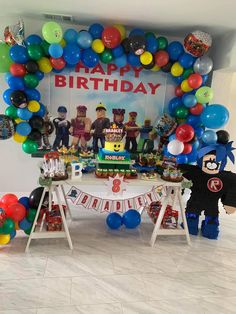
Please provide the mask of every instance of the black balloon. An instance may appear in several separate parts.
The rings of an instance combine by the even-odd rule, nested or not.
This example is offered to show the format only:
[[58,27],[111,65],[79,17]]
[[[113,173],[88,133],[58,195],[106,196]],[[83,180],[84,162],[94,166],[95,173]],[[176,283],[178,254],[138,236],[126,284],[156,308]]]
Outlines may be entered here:
[[44,121],[41,117],[37,116],[33,116],[29,121],[29,123],[32,129],[36,129],[38,130],[42,129],[43,125],[44,125]]
[[217,136],[217,143],[223,144],[227,144],[229,142],[230,136],[228,132],[224,130],[220,130],[216,132]]
[[32,129],[29,135],[28,134],[28,139],[35,141],[39,141],[40,140],[42,136],[41,132],[37,129]]
[[151,69],[155,66],[155,62],[154,57],[152,61],[150,64],[146,65],[142,65],[143,67],[143,68],[151,70],[149,69]]
[[134,35],[129,38],[129,46],[131,51],[136,55],[140,55],[145,51],[146,45],[146,41],[145,36],[139,35]]
[[121,43],[121,44],[123,47],[126,54],[128,54],[130,51],[130,43],[129,38],[125,38]]
[[37,72],[39,68],[38,64],[34,61],[31,60],[29,61],[25,64],[25,67],[28,73],[33,73]]
[[165,66],[161,67],[161,70],[164,72],[170,72],[171,68],[173,64],[170,60]]
[[27,98],[26,94],[22,91],[18,90],[16,90],[12,92],[10,96],[11,103],[17,108],[26,108],[27,106]]
[[[39,205],[43,192],[44,188],[43,187],[39,187],[35,189],[31,192],[31,193],[29,197],[29,204],[30,208],[35,209],[37,209]],[[49,194],[50,193],[46,192],[43,200],[42,207],[47,208],[48,208],[49,198]]]

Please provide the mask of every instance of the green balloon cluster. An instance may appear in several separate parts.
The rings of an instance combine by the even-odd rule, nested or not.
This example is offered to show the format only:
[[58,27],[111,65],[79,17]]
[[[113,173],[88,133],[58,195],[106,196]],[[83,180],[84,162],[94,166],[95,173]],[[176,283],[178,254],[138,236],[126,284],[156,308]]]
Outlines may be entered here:
[[42,47],[41,46],[36,44],[31,44],[33,45],[29,45],[27,49],[29,55],[31,59],[36,61],[40,59],[44,56],[44,52]]
[[38,144],[34,141],[28,139],[22,144],[22,148],[25,153],[31,154],[36,152],[38,148]]
[[39,83],[39,80],[36,75],[32,74],[26,74],[24,77],[24,81],[25,85],[29,88],[33,88],[32,89],[37,87]]
[[188,115],[188,108],[187,108],[184,106],[179,106],[181,107],[177,107],[175,111],[175,116],[180,119],[185,119]]
[[9,52],[10,48],[6,43],[0,42],[0,73],[5,73],[9,71],[10,66],[13,62],[10,57]]
[[103,63],[107,64],[111,62],[113,58],[112,53],[110,49],[105,49],[101,55],[100,54],[100,59]]
[[14,221],[10,218],[6,218],[6,219],[3,224],[1,228],[0,226],[0,234],[10,234],[14,229],[15,231],[15,226]]

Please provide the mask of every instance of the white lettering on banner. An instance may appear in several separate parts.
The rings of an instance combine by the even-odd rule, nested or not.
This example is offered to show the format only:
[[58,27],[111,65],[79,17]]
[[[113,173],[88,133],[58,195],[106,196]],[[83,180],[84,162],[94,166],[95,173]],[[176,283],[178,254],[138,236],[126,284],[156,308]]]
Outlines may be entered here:
[[112,210],[113,201],[112,200],[108,200],[106,199],[104,200],[103,201],[101,207],[101,212],[111,212]]
[[113,211],[116,212],[121,212],[122,214],[123,210],[123,205],[124,201],[120,200],[114,200],[113,203],[112,208],[113,206]]
[[89,203],[90,203],[91,199],[91,195],[90,195],[86,193],[82,192],[77,202],[77,205],[81,205],[86,208],[87,208]]
[[145,206],[145,199],[143,195],[140,195],[134,198],[135,202],[135,208],[138,209],[141,207]]
[[97,211],[99,210],[102,200],[101,198],[95,197],[92,196],[90,204],[88,206],[89,209],[93,209]]

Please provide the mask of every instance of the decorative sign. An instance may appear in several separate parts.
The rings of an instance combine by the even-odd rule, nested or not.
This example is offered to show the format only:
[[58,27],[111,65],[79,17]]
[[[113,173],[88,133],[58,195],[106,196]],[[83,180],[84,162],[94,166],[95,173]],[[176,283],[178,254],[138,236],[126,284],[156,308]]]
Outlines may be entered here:
[[124,190],[126,190],[126,184],[124,180],[124,176],[120,177],[118,174],[114,177],[109,177],[107,182],[104,183],[108,186],[108,195],[114,194],[115,195],[122,195]]

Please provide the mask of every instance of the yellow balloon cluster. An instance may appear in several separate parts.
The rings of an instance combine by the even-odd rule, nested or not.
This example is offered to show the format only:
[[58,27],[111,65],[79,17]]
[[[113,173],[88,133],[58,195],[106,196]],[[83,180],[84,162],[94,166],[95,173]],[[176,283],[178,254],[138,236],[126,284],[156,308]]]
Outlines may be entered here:
[[95,52],[100,54],[101,53],[105,50],[105,47],[102,41],[103,40],[97,39],[95,39],[92,43],[92,48]]
[[181,84],[181,88],[183,92],[189,92],[193,90],[194,89],[190,87],[188,83],[188,82],[187,78],[186,80],[183,80]]
[[171,70],[171,74],[176,77],[182,75],[184,70],[184,68],[177,62],[176,62],[172,65]]
[[16,132],[15,132],[13,136],[13,139],[18,143],[22,143],[26,141],[27,137],[28,136],[23,136],[19,134]]
[[140,56],[140,62],[144,65],[149,65],[153,60],[153,56],[150,52],[146,51]]

